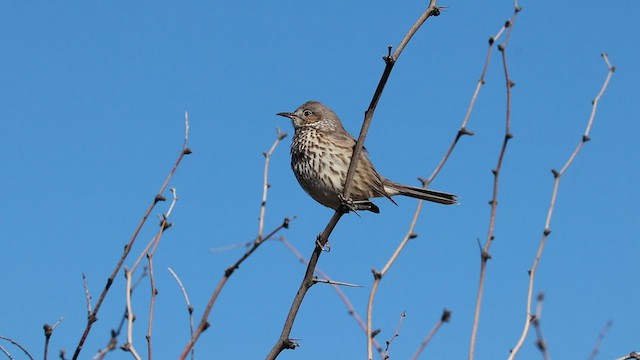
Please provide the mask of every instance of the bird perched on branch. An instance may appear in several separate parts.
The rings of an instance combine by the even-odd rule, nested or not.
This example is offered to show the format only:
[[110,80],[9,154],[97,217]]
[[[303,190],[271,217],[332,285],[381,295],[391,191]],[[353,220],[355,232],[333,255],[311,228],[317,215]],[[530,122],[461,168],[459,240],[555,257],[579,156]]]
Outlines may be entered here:
[[427,189],[400,184],[387,179],[379,175],[364,151],[360,154],[350,191],[350,201],[343,201],[342,196],[344,185],[356,140],[345,130],[338,116],[329,108],[317,101],[307,101],[293,112],[283,112],[276,114],[291,119],[295,130],[291,148],[291,166],[296,178],[301,186],[314,200],[327,207],[337,210],[344,204],[352,210],[367,210],[379,214],[379,208],[368,199],[376,197],[385,197],[395,203],[391,196],[400,195],[448,205],[457,203],[455,195]]

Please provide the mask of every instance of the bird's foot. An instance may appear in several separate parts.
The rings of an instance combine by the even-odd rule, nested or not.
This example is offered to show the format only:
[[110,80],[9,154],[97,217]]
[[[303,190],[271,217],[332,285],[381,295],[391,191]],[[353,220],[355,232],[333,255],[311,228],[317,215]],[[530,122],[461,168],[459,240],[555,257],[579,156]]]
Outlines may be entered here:
[[321,236],[319,234],[316,239],[316,246],[320,248],[321,248],[322,251],[330,252],[330,250],[331,250],[329,241],[327,240],[325,244],[323,245],[320,240]]

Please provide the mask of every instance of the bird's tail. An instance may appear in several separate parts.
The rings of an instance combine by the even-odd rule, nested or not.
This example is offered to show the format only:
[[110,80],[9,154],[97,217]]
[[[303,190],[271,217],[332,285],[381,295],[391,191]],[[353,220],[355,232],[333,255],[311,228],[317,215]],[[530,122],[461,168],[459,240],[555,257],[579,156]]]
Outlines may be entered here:
[[401,195],[447,205],[457,204],[457,195],[422,188],[399,184],[384,178],[384,187],[386,192],[390,195]]

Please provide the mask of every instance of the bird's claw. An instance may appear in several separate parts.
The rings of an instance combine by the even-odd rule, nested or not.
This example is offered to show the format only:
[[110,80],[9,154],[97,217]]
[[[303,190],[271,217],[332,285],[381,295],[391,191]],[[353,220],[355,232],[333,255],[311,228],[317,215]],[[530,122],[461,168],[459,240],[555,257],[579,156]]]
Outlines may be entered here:
[[328,240],[327,241],[323,246],[320,240],[320,236],[318,236],[316,240],[316,246],[322,249],[322,251],[330,252],[330,244]]

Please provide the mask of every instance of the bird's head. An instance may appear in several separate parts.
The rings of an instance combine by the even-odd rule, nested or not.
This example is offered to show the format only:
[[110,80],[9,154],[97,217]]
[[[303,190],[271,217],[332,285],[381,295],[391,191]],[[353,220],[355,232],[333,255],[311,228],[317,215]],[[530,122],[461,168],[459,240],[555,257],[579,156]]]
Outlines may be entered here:
[[309,127],[320,130],[333,131],[342,127],[340,120],[336,114],[330,109],[318,101],[307,101],[296,109],[294,112],[282,112],[275,115],[286,117],[291,119],[294,127],[297,130],[302,128]]

